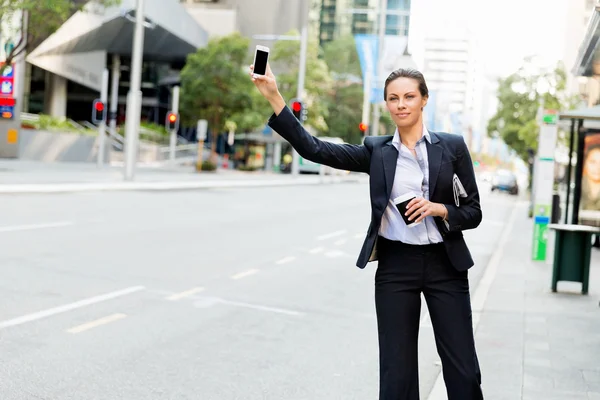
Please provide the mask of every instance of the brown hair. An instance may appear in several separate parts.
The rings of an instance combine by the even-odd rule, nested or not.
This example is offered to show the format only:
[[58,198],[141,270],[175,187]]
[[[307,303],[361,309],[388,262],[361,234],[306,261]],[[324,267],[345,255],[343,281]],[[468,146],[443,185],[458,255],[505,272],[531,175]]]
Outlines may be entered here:
[[399,68],[392,72],[388,77],[385,82],[384,91],[384,101],[387,100],[387,88],[389,84],[397,79],[402,78],[409,78],[414,80],[418,83],[419,87],[419,91],[422,97],[428,97],[428,88],[426,82],[422,73],[416,70],[412,69],[407,69]]

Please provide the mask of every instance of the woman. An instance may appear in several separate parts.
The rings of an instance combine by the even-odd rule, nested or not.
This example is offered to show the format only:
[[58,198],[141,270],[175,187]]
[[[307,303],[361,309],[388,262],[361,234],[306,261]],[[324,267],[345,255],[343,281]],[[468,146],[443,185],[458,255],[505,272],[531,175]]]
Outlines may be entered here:
[[[483,400],[479,367],[474,342],[467,270],[474,264],[462,234],[462,230],[477,228],[482,218],[478,190],[469,153],[462,136],[430,132],[424,127],[422,111],[428,101],[428,89],[422,74],[417,71],[399,69],[390,74],[385,83],[384,100],[397,128],[393,136],[366,137],[363,145],[335,144],[322,141],[310,135],[293,115],[278,90],[275,78],[269,67],[265,76],[254,75],[250,66],[252,79],[259,91],[271,103],[274,113],[268,124],[290,143],[302,157],[335,168],[370,174],[371,223],[357,263],[358,268],[364,268],[368,261],[379,260],[374,283],[380,358],[380,400],[419,400],[417,345],[422,292],[427,301],[449,400]],[[422,222],[409,228],[392,200],[409,192],[418,194],[407,206],[409,224]],[[455,199],[453,181],[455,174],[463,185],[466,195]]]

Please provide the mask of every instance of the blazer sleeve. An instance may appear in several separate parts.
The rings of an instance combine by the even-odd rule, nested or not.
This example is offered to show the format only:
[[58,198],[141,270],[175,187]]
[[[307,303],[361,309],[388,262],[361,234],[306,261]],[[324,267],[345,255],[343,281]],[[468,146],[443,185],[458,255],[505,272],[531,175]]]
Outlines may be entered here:
[[467,194],[467,198],[460,198],[460,207],[455,204],[445,204],[448,211],[447,222],[446,226],[449,232],[466,230],[476,228],[480,223],[482,219],[482,213],[480,203],[480,197],[476,181],[472,160],[465,142],[460,136],[457,148],[457,162],[455,168],[455,172],[462,184]]
[[290,109],[286,106],[277,117],[274,113],[269,120],[268,124],[273,129],[293,146],[302,157],[311,161],[338,169],[359,172],[369,173],[371,153],[367,147],[363,145],[343,144],[336,144],[320,140],[308,133],[292,113]]

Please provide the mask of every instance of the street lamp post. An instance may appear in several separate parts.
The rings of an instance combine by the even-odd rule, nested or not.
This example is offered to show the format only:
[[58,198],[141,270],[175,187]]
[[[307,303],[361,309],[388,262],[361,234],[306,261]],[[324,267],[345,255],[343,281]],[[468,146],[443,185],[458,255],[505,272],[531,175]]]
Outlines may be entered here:
[[[383,73],[383,52],[386,27],[387,5],[387,0],[380,0],[380,4],[378,40],[378,50],[376,64],[376,87],[379,88],[381,84],[381,76]],[[373,128],[372,133],[373,136],[378,136],[379,132],[380,108],[379,102],[382,100],[377,98],[377,102],[374,107],[374,112],[372,124]]]
[[[303,99],[305,82],[308,41],[308,24],[309,0],[299,0],[301,20],[302,27],[300,36],[280,35],[254,35],[253,38],[260,40],[300,40],[300,53],[296,100],[302,101]],[[291,172],[292,176],[298,176],[299,172],[299,155],[295,149],[292,149],[292,165]]]
[[[297,89],[297,93],[296,97],[299,101],[303,101],[304,96],[304,92],[306,69],[307,52],[308,42],[308,24],[309,0],[300,0],[300,12],[302,24],[300,42],[300,53],[299,68]],[[292,176],[299,176],[299,153],[294,149],[292,149],[292,161],[291,172]]]
[[136,9],[135,28],[133,40],[132,58],[130,82],[130,90],[127,97],[125,144],[125,180],[133,180],[134,169],[137,158],[137,153],[141,112],[141,102],[142,98],[141,87],[141,76],[143,56],[144,40],[144,0],[136,0]]

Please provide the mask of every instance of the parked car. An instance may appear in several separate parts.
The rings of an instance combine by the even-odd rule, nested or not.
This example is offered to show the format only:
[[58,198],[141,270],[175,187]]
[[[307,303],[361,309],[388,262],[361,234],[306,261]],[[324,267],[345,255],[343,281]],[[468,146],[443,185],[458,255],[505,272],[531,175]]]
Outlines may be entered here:
[[491,190],[492,192],[497,190],[503,192],[507,192],[513,195],[518,195],[519,191],[519,188],[516,176],[514,173],[508,170],[501,169],[501,170],[496,171],[492,179],[492,183]]

